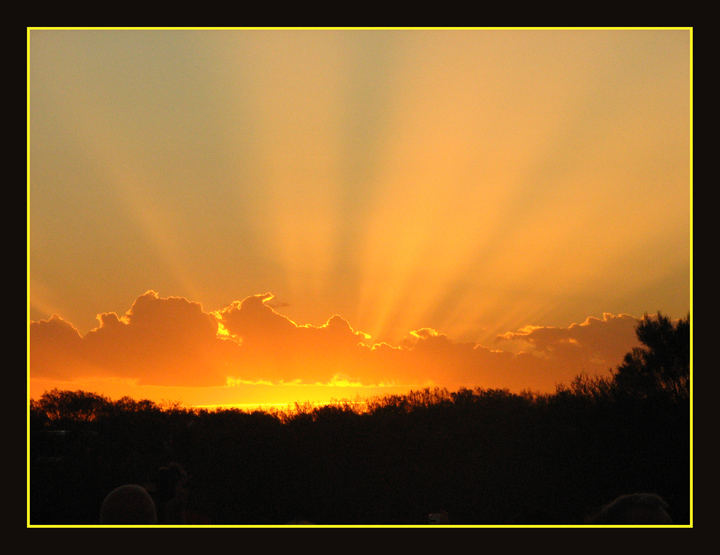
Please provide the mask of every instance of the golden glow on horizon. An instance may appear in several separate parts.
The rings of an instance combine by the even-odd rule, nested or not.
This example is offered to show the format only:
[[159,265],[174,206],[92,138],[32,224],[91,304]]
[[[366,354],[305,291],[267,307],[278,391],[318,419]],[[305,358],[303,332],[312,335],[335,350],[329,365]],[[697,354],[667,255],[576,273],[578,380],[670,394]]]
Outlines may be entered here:
[[213,411],[220,410],[231,410],[236,409],[247,412],[259,411],[268,412],[272,412],[276,411],[290,415],[309,408],[312,409],[327,406],[350,406],[354,411],[361,412],[367,408],[368,401],[364,400],[357,401],[349,400],[339,401],[336,399],[325,399],[327,400],[284,403],[280,402],[276,403],[236,403],[222,404],[196,405],[188,408],[203,410]]

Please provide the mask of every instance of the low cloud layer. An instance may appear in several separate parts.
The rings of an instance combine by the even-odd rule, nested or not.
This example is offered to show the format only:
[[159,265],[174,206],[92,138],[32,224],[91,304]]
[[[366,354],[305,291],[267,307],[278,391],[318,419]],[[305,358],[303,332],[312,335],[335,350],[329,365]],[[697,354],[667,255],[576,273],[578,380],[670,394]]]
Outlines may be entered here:
[[271,293],[253,295],[215,312],[206,312],[200,304],[180,297],[162,297],[152,290],[140,296],[125,314],[105,313],[98,315],[98,326],[82,336],[72,324],[57,316],[30,324],[30,377],[45,380],[78,380],[96,378],[116,378],[132,380],[143,385],[180,386],[222,386],[230,383],[315,384],[347,383],[371,385],[390,384],[418,387],[430,385],[445,387],[499,387],[551,391],[557,383],[566,383],[579,373],[605,374],[620,362],[624,354],[637,344],[634,331],[638,319],[625,315],[603,314],[602,318],[588,317],[584,322],[564,328],[531,326],[501,335],[489,346],[454,341],[437,330],[426,328],[410,331],[400,346],[373,342],[372,338],[336,314],[319,326],[297,324],[270,306]]

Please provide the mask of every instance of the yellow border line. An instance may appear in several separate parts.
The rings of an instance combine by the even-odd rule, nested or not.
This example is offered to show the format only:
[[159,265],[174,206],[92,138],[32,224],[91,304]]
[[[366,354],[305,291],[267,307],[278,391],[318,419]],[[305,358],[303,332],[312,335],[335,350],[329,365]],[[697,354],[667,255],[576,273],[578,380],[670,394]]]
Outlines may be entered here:
[[693,361],[693,334],[694,330],[693,309],[693,31],[691,27],[689,31],[689,124],[689,171],[690,193],[689,230],[690,242],[689,249],[690,271],[690,282],[689,286],[690,298],[690,363],[689,386],[690,408],[689,423],[690,421],[690,459],[689,463],[690,471],[690,508],[689,513],[691,526],[693,523],[693,442]]
[[26,314],[27,318],[26,337],[26,393],[27,399],[26,408],[27,412],[26,416],[27,438],[26,444],[27,468],[26,478],[27,482],[27,492],[26,515],[28,527],[30,523],[30,401],[30,287],[30,32],[28,28],[27,39],[26,100],[26,161],[27,165],[26,176],[26,296]]
[[[27,281],[26,298],[26,312],[27,322],[26,339],[27,357],[26,380],[26,431],[27,435],[26,452],[26,498],[27,528],[213,528],[693,528],[693,276],[693,100],[693,27],[27,27],[26,110],[26,146],[27,168],[26,199],[26,277]],[[689,52],[690,120],[689,129],[690,151],[690,336],[690,493],[689,524],[679,525],[466,525],[188,525],[166,526],[147,525],[117,526],[87,525],[34,525],[30,523],[30,362],[30,198],[30,32],[34,30],[685,30],[690,32]]]
[[426,524],[402,525],[382,524],[373,525],[351,524],[346,525],[340,524],[314,524],[310,525],[300,524],[270,525],[150,525],[101,525],[32,525],[31,528],[332,528],[397,528],[420,529],[451,528],[451,529],[464,528],[474,529],[479,528],[509,528],[513,529],[536,528],[646,528],[654,529],[659,528],[690,528],[693,526],[688,524],[678,525],[596,525],[588,524],[566,525],[459,525],[448,524],[446,525]]

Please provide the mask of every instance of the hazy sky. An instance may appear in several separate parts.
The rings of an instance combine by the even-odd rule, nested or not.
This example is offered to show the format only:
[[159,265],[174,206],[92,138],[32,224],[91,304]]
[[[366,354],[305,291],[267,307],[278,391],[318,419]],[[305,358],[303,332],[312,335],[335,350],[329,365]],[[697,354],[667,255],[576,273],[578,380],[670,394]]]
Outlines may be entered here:
[[[210,322],[209,351],[221,313],[239,312],[242,299],[255,299],[263,319],[278,318],[299,330],[319,332],[335,313],[343,334],[396,348],[409,340],[427,345],[443,336],[450,344],[501,350],[496,337],[543,328],[566,332],[598,328],[660,310],[676,318],[690,309],[690,30],[30,30],[29,52],[30,176],[30,320],[69,324],[77,335],[112,336],[96,315],[115,312],[117,323],[131,329],[130,309],[143,299],[151,313],[173,298]],[[217,376],[276,383],[275,373],[229,371],[259,365],[234,361],[234,353]],[[413,380],[358,370],[345,374],[360,383]],[[613,353],[625,351],[632,341],[632,326],[624,328]],[[224,330],[229,335],[247,358],[252,341]],[[47,368],[31,367],[32,378],[54,374],[51,351]],[[110,362],[94,360],[95,375],[109,377]]]

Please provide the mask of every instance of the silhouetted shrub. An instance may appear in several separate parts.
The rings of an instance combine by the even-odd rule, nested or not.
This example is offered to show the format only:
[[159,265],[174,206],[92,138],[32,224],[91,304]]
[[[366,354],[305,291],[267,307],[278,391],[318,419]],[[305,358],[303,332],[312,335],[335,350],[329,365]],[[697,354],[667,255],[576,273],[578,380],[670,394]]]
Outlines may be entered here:
[[637,327],[636,333],[643,346],[634,349],[625,355],[623,362],[618,368],[615,377],[615,383],[620,390],[638,395],[650,395],[659,390],[669,392],[676,396],[687,397],[689,393],[690,339],[689,316],[674,323],[659,311],[654,318],[646,314]]

